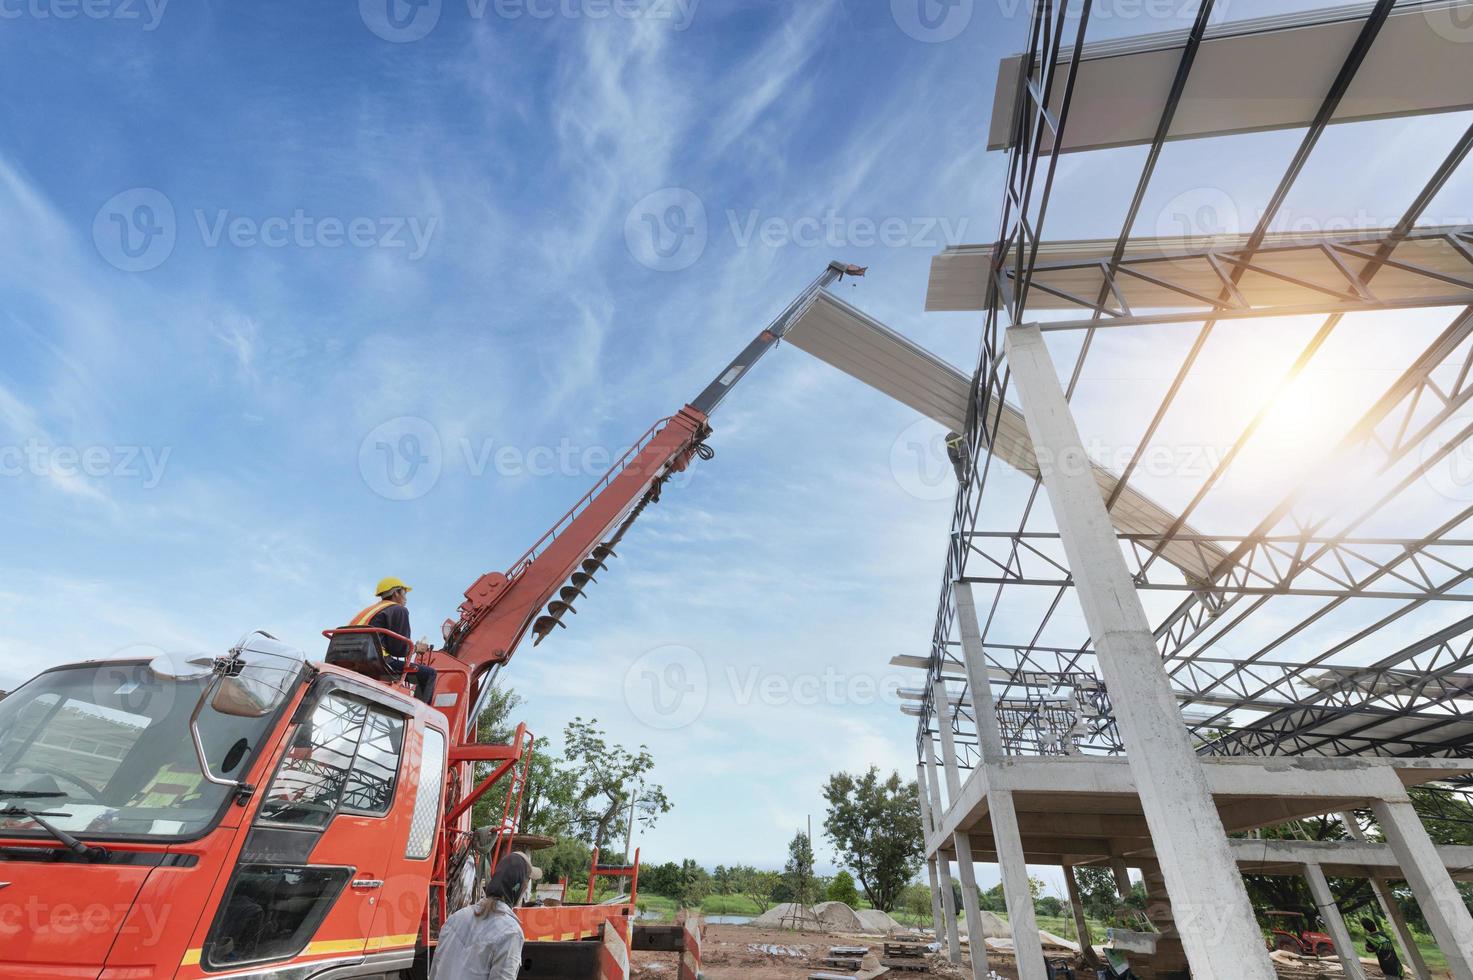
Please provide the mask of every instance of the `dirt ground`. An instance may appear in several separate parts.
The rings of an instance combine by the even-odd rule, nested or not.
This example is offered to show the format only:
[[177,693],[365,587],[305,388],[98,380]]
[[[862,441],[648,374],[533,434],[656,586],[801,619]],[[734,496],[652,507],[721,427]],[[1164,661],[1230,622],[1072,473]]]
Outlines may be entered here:
[[[727,925],[707,925],[704,932],[702,973],[710,980],[805,980],[814,972],[843,973],[823,965],[830,946],[870,946],[873,955],[866,964],[875,967],[882,941],[876,938]],[[634,953],[632,980],[676,980],[678,959],[671,954]],[[1314,980],[1344,977],[1342,972],[1328,960],[1321,963],[1307,961],[1296,967],[1279,964],[1279,976],[1284,980]],[[928,972],[886,973],[887,978],[944,977],[953,980],[970,976],[970,968],[960,969],[935,955],[928,962]],[[994,952],[989,957],[991,969],[1006,980],[1017,980],[1016,966],[1010,957]],[[1380,978],[1380,971],[1367,965],[1366,972],[1369,978]],[[1081,968],[1080,977],[1088,976]]]
[[[823,960],[832,946],[869,946],[876,955],[881,951],[881,940],[871,937],[758,928],[749,926],[709,925],[704,932],[702,974],[711,980],[805,980],[813,972],[842,972],[824,966]],[[677,959],[669,954],[635,953],[633,957],[633,980],[675,980]],[[960,978],[964,973],[938,957],[931,957],[929,972],[887,973],[891,977],[937,977]],[[1016,980],[1017,975],[1009,960],[992,963],[994,970],[1008,980]]]

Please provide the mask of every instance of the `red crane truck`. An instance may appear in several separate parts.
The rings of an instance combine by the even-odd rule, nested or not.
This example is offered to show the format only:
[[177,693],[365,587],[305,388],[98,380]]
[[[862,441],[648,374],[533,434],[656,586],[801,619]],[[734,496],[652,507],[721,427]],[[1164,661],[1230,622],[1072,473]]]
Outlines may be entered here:
[[[143,980],[248,977],[254,980],[408,980],[426,975],[445,914],[473,902],[478,840],[494,859],[507,851],[515,833],[533,737],[521,726],[510,745],[479,744],[475,724],[498,672],[530,633],[537,643],[560,627],[635,519],[697,457],[708,458],[709,417],[730,390],[800,316],[818,289],[864,269],[834,263],[769,325],[695,401],[651,427],[583,498],[506,571],[484,574],[467,590],[457,618],[446,621],[443,646],[422,658],[439,673],[431,705],[411,698],[405,676],[388,674],[371,629],[330,629],[326,654],[318,663],[261,631],[250,633],[225,655],[83,662],[48,669],[0,701],[0,977],[30,980]],[[639,927],[632,920],[638,868],[601,866],[592,875],[630,877],[630,898],[607,905],[565,905],[518,910],[527,936],[522,978],[623,978],[630,948],[681,952],[681,980],[693,980],[699,969],[699,926]],[[473,829],[471,808],[497,783],[507,787],[500,825]]]

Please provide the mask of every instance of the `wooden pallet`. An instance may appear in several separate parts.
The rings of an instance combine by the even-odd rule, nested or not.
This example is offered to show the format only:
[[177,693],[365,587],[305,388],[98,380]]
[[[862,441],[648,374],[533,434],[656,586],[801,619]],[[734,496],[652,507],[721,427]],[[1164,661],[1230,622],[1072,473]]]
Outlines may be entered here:
[[880,961],[881,966],[898,972],[929,972],[929,966],[925,958],[916,958],[904,957],[902,958],[887,958]]
[[825,958],[824,962],[825,966],[849,972],[857,972],[863,967],[863,959],[859,958],[840,956],[830,956]]

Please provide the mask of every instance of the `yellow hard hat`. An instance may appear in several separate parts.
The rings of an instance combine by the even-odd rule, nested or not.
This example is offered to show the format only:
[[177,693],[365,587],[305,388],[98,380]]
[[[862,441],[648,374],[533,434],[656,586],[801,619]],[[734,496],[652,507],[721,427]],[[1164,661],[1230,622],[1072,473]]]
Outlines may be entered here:
[[403,589],[406,593],[413,590],[400,579],[396,577],[385,577],[379,581],[375,590],[375,595],[382,596],[389,592],[399,589]]

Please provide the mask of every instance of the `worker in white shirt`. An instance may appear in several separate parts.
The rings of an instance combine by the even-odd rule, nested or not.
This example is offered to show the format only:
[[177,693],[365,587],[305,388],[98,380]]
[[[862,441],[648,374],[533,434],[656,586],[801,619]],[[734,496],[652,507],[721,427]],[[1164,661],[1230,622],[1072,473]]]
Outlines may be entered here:
[[513,910],[525,897],[541,874],[524,852],[513,852],[499,862],[486,886],[484,899],[449,916],[441,928],[428,980],[516,980],[522,966],[523,930]]

